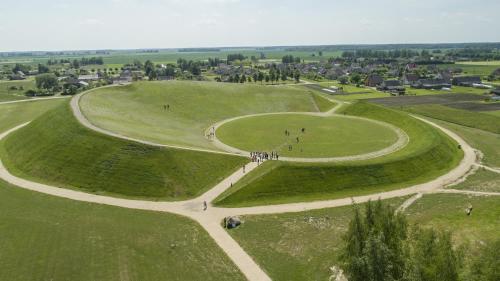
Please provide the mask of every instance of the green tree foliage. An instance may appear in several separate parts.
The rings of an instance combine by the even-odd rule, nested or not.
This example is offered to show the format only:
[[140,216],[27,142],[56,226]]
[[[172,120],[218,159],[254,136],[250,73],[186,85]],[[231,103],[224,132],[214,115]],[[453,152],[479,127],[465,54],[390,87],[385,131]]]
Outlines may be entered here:
[[16,63],[13,69],[12,68],[12,72],[16,74],[20,71],[26,74],[31,70],[31,66],[27,65],[23,65],[23,64]]
[[[384,205],[380,200],[375,203],[371,202],[367,203],[364,214],[356,206],[354,216],[349,225],[348,230],[344,238],[345,244],[341,256],[342,266],[349,281],[459,281],[462,256],[462,251],[453,248],[450,232],[440,232],[433,229],[422,229],[415,226],[409,234],[406,218],[401,214],[388,205]],[[474,267],[478,269],[473,274],[486,277],[466,280],[484,281],[499,280],[494,270],[488,269],[498,267],[498,262],[500,243],[491,251],[487,252],[478,260],[479,266]]]
[[368,202],[364,215],[356,207],[354,218],[350,223],[348,231],[344,239],[346,244],[341,257],[346,272],[350,281],[368,281],[401,280],[404,275],[405,263],[405,254],[403,241],[406,239],[407,225],[405,218],[400,214],[395,212],[392,207],[384,205],[379,201],[375,203]]
[[54,74],[48,73],[44,74],[41,74],[37,76],[36,75],[35,81],[36,79],[36,85],[38,89],[41,89],[49,91],[54,91],[58,86],[58,80],[57,78]]
[[353,84],[359,85],[360,81],[361,83],[361,78],[360,74],[356,73],[354,73],[351,77],[350,79]]
[[459,276],[460,259],[458,253],[453,248],[450,232],[438,232],[433,229],[424,229],[416,228],[413,232],[409,241],[407,266],[406,273],[406,280],[413,281],[459,281]]
[[488,245],[483,247],[481,253],[476,257],[473,260],[470,267],[469,273],[466,279],[472,281],[496,281],[500,280],[500,239],[499,239]]
[[39,74],[48,73],[50,71],[49,67],[46,67],[48,66],[42,64],[38,64],[38,72]]
[[344,75],[344,76],[339,77],[339,81],[341,85],[342,84],[344,85],[348,83],[349,79],[348,77]]

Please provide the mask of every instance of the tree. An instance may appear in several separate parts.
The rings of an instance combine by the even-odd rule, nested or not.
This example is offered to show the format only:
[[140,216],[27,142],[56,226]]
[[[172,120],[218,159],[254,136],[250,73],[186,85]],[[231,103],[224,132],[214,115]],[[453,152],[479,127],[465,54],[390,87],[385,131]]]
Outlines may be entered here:
[[344,75],[344,76],[339,77],[339,81],[341,85],[342,84],[344,85],[348,83],[349,79],[348,77]]
[[270,79],[270,75],[268,73],[267,75],[266,73],[265,78],[266,83],[269,83]]
[[297,68],[294,73],[294,78],[297,84],[298,83],[300,82],[300,75],[301,77],[300,72]]
[[496,281],[500,280],[500,238],[499,240],[494,241],[481,249],[481,253],[472,261],[467,279],[471,281]]
[[50,71],[49,67],[46,66],[42,64],[38,64],[38,72],[39,74],[48,73]]
[[342,251],[341,259],[349,281],[373,281],[400,280],[404,275],[405,263],[404,240],[406,239],[407,227],[407,223],[405,218],[401,213],[396,213],[390,205],[384,205],[380,200],[375,203],[367,202],[364,217],[356,206],[353,220],[350,222],[349,227],[344,239],[346,245]]
[[256,72],[254,72],[253,75],[253,80],[256,84],[259,78],[259,74]]
[[46,90],[50,92],[54,91],[58,86],[58,81],[57,77],[54,74],[48,73],[44,74],[41,74],[37,76],[36,75],[35,81],[36,79],[36,85],[38,89]]
[[146,76],[150,77],[151,79],[152,73],[153,72],[155,71],[155,67],[153,63],[149,60],[147,60],[144,65],[144,69]]
[[351,77],[350,79],[353,84],[358,85],[359,85],[360,81],[361,83],[361,78],[360,74],[356,73],[354,73]]
[[263,73],[259,71],[258,74],[258,81],[262,83],[264,79],[264,74]]
[[438,232],[433,229],[424,229],[416,228],[413,232],[409,245],[408,262],[405,274],[408,280],[415,281],[459,281],[459,276],[460,258],[458,252],[453,247],[450,232]]

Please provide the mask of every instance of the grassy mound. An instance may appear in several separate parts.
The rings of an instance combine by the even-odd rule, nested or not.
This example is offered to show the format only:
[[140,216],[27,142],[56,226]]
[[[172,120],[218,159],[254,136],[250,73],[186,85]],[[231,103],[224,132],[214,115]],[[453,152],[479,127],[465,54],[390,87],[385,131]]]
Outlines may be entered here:
[[52,109],[63,103],[67,103],[67,100],[59,99],[51,99],[53,100],[35,101],[18,103],[4,104],[0,105],[0,132],[3,132],[16,126],[21,124],[35,119],[47,111]]
[[[245,222],[241,227],[228,231],[270,276],[274,280],[327,280],[331,273],[330,266],[339,266],[339,253],[343,245],[342,236],[346,233],[349,221],[353,218],[353,206],[347,206],[304,212],[273,215],[247,216],[243,218]],[[497,238],[500,227],[498,220],[500,213],[500,206],[498,197],[470,197],[466,195],[443,194],[425,195],[406,210],[408,221],[423,227],[432,226],[436,228],[451,231],[453,239],[456,244],[469,243],[471,249],[467,252],[467,256],[475,256],[475,247],[484,243],[488,244]],[[383,201],[396,207],[403,203],[406,198],[396,198]],[[475,207],[471,217],[466,216],[464,210],[470,203]]]
[[0,181],[0,280],[71,280],[75,281],[102,280],[118,281],[123,280],[241,280],[245,279],[224,253],[198,224],[180,216],[72,201],[23,190]]
[[145,198],[153,198],[169,200],[178,200],[192,197],[211,187],[238,168],[248,160],[240,157],[180,150],[158,148],[114,138],[96,133],[85,128],[76,121],[67,103],[46,113],[26,127],[8,136],[1,145],[2,159],[7,167],[16,175],[62,187],[81,189],[90,192]]
[[401,112],[366,103],[360,102],[346,109],[346,114],[355,115],[391,123],[405,131],[410,138],[410,143],[403,149],[387,156],[366,161],[341,164],[308,164],[269,162],[265,163],[261,169],[248,175],[218,198],[217,205],[232,207],[239,206],[252,206],[266,204],[274,204],[318,200],[334,199],[402,188],[406,186],[431,180],[455,167],[463,157],[463,152],[457,148],[456,143],[438,130]]
[[209,149],[217,149],[205,136],[206,130],[213,124],[219,121],[233,117],[257,113],[300,111],[317,111],[319,107],[325,109],[323,105],[316,106],[314,100],[309,91],[298,87],[288,86],[263,86],[259,85],[204,82],[171,81],[167,82],[158,82],[136,83],[127,86],[100,89],[84,96],[80,103],[83,113],[94,125],[128,136],[160,143],[204,148]]
[[406,109],[409,112],[453,123],[494,133],[500,134],[500,117],[495,116],[478,112],[456,109],[440,105],[420,105],[416,106],[412,106]]
[[[357,155],[375,151],[388,147],[396,142],[398,138],[396,132],[385,126],[362,119],[345,118],[341,116],[314,116],[298,114],[281,114],[279,115],[268,115],[245,118],[232,121],[221,126],[217,131],[217,137],[226,144],[247,151],[277,151],[281,156],[294,157],[335,157]],[[290,135],[285,135],[284,131],[288,131]],[[302,128],[306,129],[303,133]]]

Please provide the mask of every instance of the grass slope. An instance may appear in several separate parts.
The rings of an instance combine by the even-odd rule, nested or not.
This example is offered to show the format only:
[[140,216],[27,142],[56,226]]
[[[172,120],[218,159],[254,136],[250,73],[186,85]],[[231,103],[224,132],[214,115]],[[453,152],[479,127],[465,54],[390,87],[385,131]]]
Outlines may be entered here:
[[[301,88],[289,86],[265,86],[250,84],[240,84],[205,82],[170,81],[168,82],[155,82],[135,83],[129,86],[100,89],[83,97],[80,104],[84,113],[92,123],[98,126],[124,135],[159,143],[217,149],[205,136],[205,132],[212,124],[228,118],[257,113],[296,111],[318,111],[309,92]],[[164,105],[170,105],[170,110],[165,110]]]
[[466,181],[460,183],[456,185],[450,186],[450,188],[456,189],[489,192],[500,192],[500,174],[487,170],[483,168],[479,168],[477,172],[469,177],[467,177]]
[[[343,245],[342,237],[345,233],[349,222],[353,214],[353,207],[348,206],[304,212],[274,215],[250,216],[243,217],[244,223],[241,227],[228,231],[269,275],[274,280],[328,280],[330,273],[329,266],[338,265],[339,250]],[[454,241],[458,244],[469,242],[473,250],[480,243],[488,243],[493,239],[497,238],[500,230],[500,223],[498,219],[500,211],[499,197],[470,197],[462,195],[444,194],[438,195],[426,195],[411,206],[407,211],[409,223],[425,227],[431,226],[452,231]],[[397,198],[383,201],[398,207],[405,198]],[[466,216],[464,210],[470,202],[474,208],[472,216]]]
[[110,280],[245,280],[242,275],[208,235],[199,225],[180,216],[119,208],[102,205],[78,202],[44,195],[20,189],[0,181],[0,280]]
[[96,133],[81,126],[73,116],[68,104],[64,104],[45,114],[26,127],[9,135],[1,145],[2,160],[13,173],[20,176],[62,187],[81,189],[89,192],[102,193],[123,196],[172,200],[191,198],[209,188],[241,166],[247,160],[240,157],[180,150],[158,148],[118,139]]
[[332,109],[336,104],[336,103],[326,98],[320,94],[311,92],[311,94],[316,105],[319,109],[322,112],[326,112]]
[[409,112],[457,124],[469,127],[483,130],[498,134],[500,134],[500,117],[490,115],[477,112],[471,112],[471,111],[455,109],[450,107],[439,105],[417,105],[405,108]]
[[[362,154],[386,148],[397,141],[397,134],[389,128],[366,120],[345,118],[341,116],[332,116],[324,117],[294,114],[284,114],[282,115],[270,115],[239,119],[222,125],[217,131],[217,137],[226,144],[247,151],[277,151],[281,156],[296,157],[336,157]],[[290,132],[289,137],[284,134],[285,130]],[[306,132],[300,132],[303,127]],[[288,150],[291,144],[293,150]]]
[[365,194],[401,188],[433,179],[455,167],[463,157],[463,152],[457,148],[457,144],[438,130],[403,113],[362,102],[346,108],[346,114],[355,115],[387,122],[403,129],[410,138],[410,142],[404,149],[384,157],[360,162],[337,164],[313,164],[266,162],[259,170],[248,175],[218,198],[217,204],[230,207],[285,203],[339,198]]
[[[34,80],[23,80],[21,81],[0,81],[0,102],[6,101],[10,101],[28,99],[28,97],[24,95],[27,90],[36,88]],[[11,87],[15,87],[18,89],[11,89]],[[19,88],[23,88],[22,90]]]
[[21,124],[35,119],[47,111],[52,109],[63,103],[67,103],[67,100],[59,99],[53,99],[55,100],[38,101],[34,101],[17,103],[5,104],[0,104],[0,132],[3,132],[16,126]]
[[500,146],[500,134],[497,134],[485,131],[456,124],[434,119],[432,120],[440,125],[445,127],[453,131],[469,143],[473,147],[481,151],[484,156],[482,160],[484,164],[489,165],[495,167],[500,167],[500,149],[498,149]]

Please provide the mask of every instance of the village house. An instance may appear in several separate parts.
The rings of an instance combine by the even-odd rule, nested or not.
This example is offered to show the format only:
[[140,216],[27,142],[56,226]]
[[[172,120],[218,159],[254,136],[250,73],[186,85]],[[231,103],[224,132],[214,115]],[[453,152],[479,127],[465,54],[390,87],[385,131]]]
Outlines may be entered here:
[[86,74],[84,75],[80,75],[78,76],[78,80],[83,81],[97,81],[99,79],[99,75],[97,74]]
[[383,77],[377,74],[371,74],[369,75],[368,75],[365,81],[365,86],[372,87],[376,87],[382,84],[384,82]]
[[405,74],[403,77],[403,83],[406,85],[412,85],[418,81],[419,80],[419,76],[416,74],[408,73],[410,74]]
[[459,76],[461,77],[456,77],[452,79],[452,84],[458,86],[472,87],[475,84],[482,84],[481,78],[478,76]]
[[450,88],[452,87],[451,83],[448,82],[443,79],[436,78],[433,78],[429,79],[420,79],[411,85],[413,88],[424,89],[437,89]]
[[400,95],[404,95],[406,90],[399,80],[384,80],[381,85],[377,87],[378,90],[383,91],[390,92],[391,94]]

